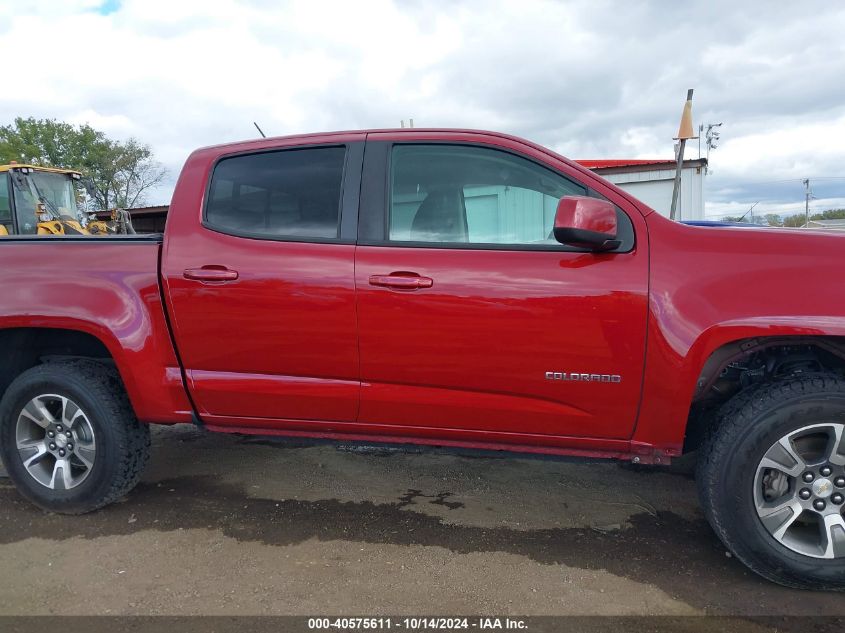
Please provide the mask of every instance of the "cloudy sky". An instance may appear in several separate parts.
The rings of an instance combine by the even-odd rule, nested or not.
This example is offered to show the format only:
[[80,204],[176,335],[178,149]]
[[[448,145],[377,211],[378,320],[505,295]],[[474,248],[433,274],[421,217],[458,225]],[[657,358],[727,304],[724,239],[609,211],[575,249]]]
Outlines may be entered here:
[[[845,204],[845,4],[836,2],[630,1],[357,0],[344,2],[192,0],[0,0],[0,50],[6,51],[6,83],[0,95],[0,125],[18,116],[48,117],[92,125],[117,138],[135,137],[151,146],[170,172],[167,184],[154,193],[148,203],[166,203],[182,163],[193,147],[255,137],[254,120],[270,135],[374,127],[397,127],[401,119],[414,118],[417,127],[470,127],[506,131],[537,141],[573,158],[670,157],[686,88],[695,88],[694,123],[722,122],[722,142],[711,155],[712,174],[706,178],[707,216],[746,211],[756,201],[755,213],[803,211],[803,178],[810,177],[817,210]],[[693,140],[686,157],[697,157],[697,144]]]

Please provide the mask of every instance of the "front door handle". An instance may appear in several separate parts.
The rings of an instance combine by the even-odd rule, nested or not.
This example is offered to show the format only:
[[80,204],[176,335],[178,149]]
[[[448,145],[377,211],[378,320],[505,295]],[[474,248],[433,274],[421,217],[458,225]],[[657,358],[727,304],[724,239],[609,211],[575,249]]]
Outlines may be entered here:
[[207,265],[200,268],[193,268],[184,270],[183,275],[185,279],[207,282],[224,282],[238,280],[238,271],[229,269],[224,266],[211,265]]
[[387,275],[371,275],[369,278],[369,284],[374,286],[392,288],[407,290],[414,290],[422,288],[431,288],[433,285],[433,279],[421,276],[415,273],[394,273]]

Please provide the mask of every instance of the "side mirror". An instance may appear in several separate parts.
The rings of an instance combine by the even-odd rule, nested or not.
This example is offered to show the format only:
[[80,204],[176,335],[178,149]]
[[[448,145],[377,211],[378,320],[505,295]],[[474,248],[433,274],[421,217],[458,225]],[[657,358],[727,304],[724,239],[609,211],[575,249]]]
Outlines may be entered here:
[[619,247],[621,243],[617,238],[617,218],[615,206],[607,201],[595,198],[582,196],[564,196],[559,201],[556,213],[553,232],[555,239],[562,244],[586,248],[595,251],[608,251]]

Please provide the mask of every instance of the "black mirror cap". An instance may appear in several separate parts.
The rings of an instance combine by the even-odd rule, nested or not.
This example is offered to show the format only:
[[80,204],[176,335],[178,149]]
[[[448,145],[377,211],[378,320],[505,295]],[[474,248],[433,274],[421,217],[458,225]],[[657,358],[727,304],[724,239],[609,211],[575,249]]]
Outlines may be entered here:
[[596,251],[609,251],[620,247],[622,241],[617,239],[618,224],[615,206],[607,200],[584,196],[564,196],[559,200],[556,212],[553,232],[555,239],[561,243]]
[[553,233],[556,240],[562,244],[584,248],[598,252],[605,252],[617,249],[621,246],[621,240],[615,239],[610,239],[607,234],[588,230],[569,227],[555,227]]

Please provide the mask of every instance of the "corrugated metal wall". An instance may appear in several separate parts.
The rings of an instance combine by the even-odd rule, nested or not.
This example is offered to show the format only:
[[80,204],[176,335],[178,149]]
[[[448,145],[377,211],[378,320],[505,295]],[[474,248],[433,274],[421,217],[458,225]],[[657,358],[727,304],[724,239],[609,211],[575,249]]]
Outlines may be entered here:
[[[670,210],[675,172],[674,169],[659,169],[626,173],[606,174],[596,171],[602,177],[612,182],[668,218]],[[682,171],[678,212],[676,220],[705,220],[704,210],[703,189],[704,176],[703,169],[699,167],[686,167]]]
[[[464,188],[464,193],[469,241],[481,243],[519,243],[542,242],[550,238],[558,202],[558,198],[525,188],[495,185],[491,186],[469,186]],[[392,239],[406,240],[411,239],[411,227],[415,213],[427,194],[423,191],[416,194],[394,194],[393,198],[390,234]]]

